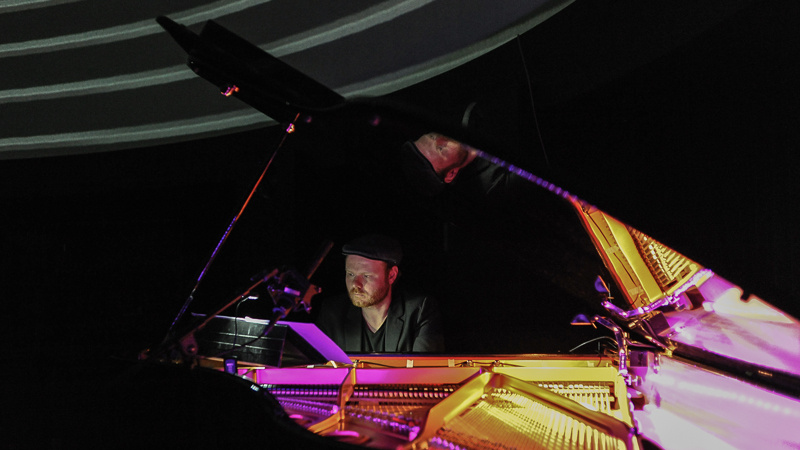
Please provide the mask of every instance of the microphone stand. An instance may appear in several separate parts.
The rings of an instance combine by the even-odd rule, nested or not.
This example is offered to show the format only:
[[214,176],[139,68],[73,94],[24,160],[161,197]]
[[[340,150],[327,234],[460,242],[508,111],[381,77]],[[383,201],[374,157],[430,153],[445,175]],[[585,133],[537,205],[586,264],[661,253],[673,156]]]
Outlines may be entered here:
[[[282,292],[272,286],[267,287],[275,305],[274,311],[267,328],[261,335],[266,337],[274,327],[278,320],[285,318],[291,311],[296,310],[301,306],[307,313],[311,311],[311,297],[321,292],[321,289],[311,284],[310,280],[316,270],[332,248],[334,242],[326,241],[322,248],[309,267],[304,278],[301,278],[299,274],[291,270],[282,273],[280,279],[278,286],[283,286]],[[292,281],[300,285],[302,290],[296,290],[291,288],[285,279],[290,276],[294,278]]]
[[262,284],[274,278],[279,271],[275,269],[267,275],[259,278],[255,283],[248,288],[241,294],[223,306],[218,310],[212,314],[208,315],[201,323],[196,326],[177,341],[180,347],[180,352],[184,358],[194,358],[197,354],[199,348],[195,338],[195,334],[202,329],[212,320],[218,316],[224,311],[238,302],[249,297],[250,293],[256,288]]
[[260,275],[255,278],[255,282],[243,292],[213,313],[209,315],[201,322],[180,338],[165,345],[154,355],[163,357],[165,353],[174,359],[174,351],[177,343],[180,358],[185,362],[192,360],[197,356],[199,348],[194,335],[201,330],[212,320],[236,303],[248,298],[253,291],[262,284],[267,283],[266,289],[275,304],[272,316],[265,330],[254,341],[268,335],[275,326],[278,321],[286,317],[291,311],[304,310],[309,313],[311,309],[311,297],[321,292],[320,288],[310,283],[310,279],[333,246],[333,242],[327,241],[312,263],[305,276],[292,269],[288,269],[281,272],[275,269],[265,275]]
[[[270,158],[239,211],[232,220],[221,237],[197,279],[193,288],[176,316],[173,320],[166,334],[159,347],[169,347],[173,340],[175,327],[183,317],[190,305],[194,301],[194,296],[205,277],[211,265],[215,260],[220,250],[227,240],[233,228],[241,217],[260,186],[280,149],[282,148],[289,134],[296,130],[295,123],[300,116],[299,112],[295,117],[293,122],[289,124],[283,137]],[[145,358],[150,351],[145,349],[139,357]],[[248,292],[266,280],[263,279],[247,290]],[[225,307],[240,300],[238,297]],[[217,314],[210,316],[209,320],[215,316]]]

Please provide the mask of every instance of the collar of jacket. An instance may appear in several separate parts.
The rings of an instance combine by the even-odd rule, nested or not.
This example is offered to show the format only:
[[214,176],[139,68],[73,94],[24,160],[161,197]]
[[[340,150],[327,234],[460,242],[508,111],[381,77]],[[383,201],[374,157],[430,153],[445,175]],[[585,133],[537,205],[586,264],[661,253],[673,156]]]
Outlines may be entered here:
[[[385,334],[385,347],[387,352],[395,352],[399,351],[399,343],[405,320],[405,304],[402,293],[393,289],[392,292],[392,299],[384,326],[386,327]],[[363,329],[363,320],[361,308],[351,305],[348,311],[346,319],[345,349],[360,348]]]

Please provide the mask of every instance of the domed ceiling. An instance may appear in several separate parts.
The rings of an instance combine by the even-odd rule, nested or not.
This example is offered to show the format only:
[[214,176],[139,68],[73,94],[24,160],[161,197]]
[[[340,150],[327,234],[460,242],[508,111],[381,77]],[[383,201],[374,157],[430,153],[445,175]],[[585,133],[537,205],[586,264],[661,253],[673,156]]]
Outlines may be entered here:
[[197,33],[207,20],[212,20],[346,97],[382,95],[438,75],[475,58],[527,31],[568,5],[572,0],[534,0],[523,2],[460,2],[436,0],[318,2],[311,0],[246,0],[230,1],[146,0],[139,1],[17,0],[0,4],[0,108],[3,127],[0,133],[0,159],[91,152],[152,145],[240,131],[267,125],[271,119],[243,103],[214,94],[215,88],[186,67],[186,54],[155,20],[163,15]]

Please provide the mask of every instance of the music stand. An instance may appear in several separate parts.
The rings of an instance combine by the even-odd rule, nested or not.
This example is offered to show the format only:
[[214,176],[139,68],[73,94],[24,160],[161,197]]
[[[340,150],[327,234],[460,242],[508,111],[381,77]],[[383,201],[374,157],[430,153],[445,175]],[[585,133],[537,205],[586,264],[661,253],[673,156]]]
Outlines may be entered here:
[[[342,349],[312,323],[282,321],[275,324],[267,336],[262,336],[269,324],[269,320],[216,316],[210,320],[206,326],[195,335],[198,346],[198,355],[207,358],[229,359],[234,357],[238,362],[275,367],[286,367],[324,364],[330,361],[345,364],[353,363]],[[204,315],[192,314],[203,319]]]

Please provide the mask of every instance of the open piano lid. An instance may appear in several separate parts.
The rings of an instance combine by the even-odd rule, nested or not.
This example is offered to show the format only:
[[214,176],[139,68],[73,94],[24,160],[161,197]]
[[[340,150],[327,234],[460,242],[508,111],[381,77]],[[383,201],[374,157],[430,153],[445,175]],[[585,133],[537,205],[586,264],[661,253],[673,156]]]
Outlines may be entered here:
[[796,380],[800,373],[800,322],[796,319],[754,295],[744,298],[742,289],[680,253],[593,207],[574,200],[573,204],[621,292],[624,308],[619,308],[610,302],[604,304],[616,319],[626,322],[649,338],[677,354],[734,371],[738,375],[771,384],[776,383],[794,393],[800,391]]

